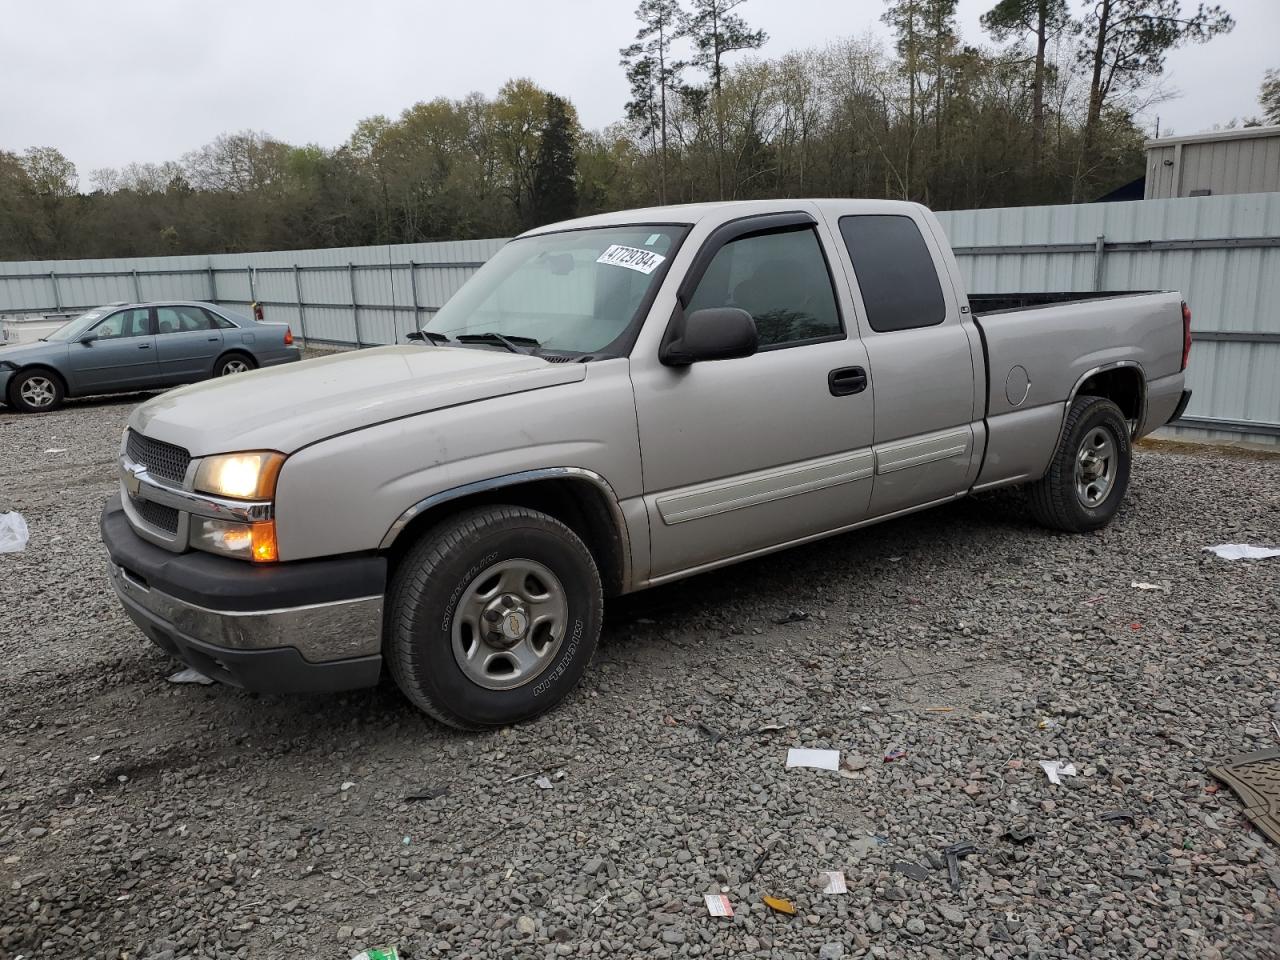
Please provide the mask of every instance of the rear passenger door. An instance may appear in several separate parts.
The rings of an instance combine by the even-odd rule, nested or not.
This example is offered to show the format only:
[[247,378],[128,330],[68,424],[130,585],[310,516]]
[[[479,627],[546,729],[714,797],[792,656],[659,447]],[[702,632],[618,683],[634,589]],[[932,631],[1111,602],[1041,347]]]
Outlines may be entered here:
[[213,364],[222,349],[222,332],[207,313],[198,307],[187,305],[156,306],[157,328],[157,346],[160,375],[165,383],[186,383],[204,379],[211,375]]
[[858,318],[873,377],[876,396],[874,419],[875,476],[869,513],[878,516],[952,497],[970,487],[976,449],[980,449],[983,437],[975,436],[973,422],[981,416],[976,384],[981,362],[980,344],[976,352],[948,279],[946,287],[939,278],[949,276],[925,218],[894,213],[839,216],[838,226],[861,307]]
[[699,254],[701,276],[691,270],[679,296],[686,314],[703,308],[738,307],[752,315],[759,335],[759,351],[751,356],[672,367],[662,366],[655,355],[633,356],[632,367],[651,542],[651,577],[657,579],[849,525],[864,517],[870,493],[872,404],[866,377],[866,355],[859,340],[842,322],[851,302],[843,285],[834,286],[828,262],[830,234],[805,213],[734,220],[709,238]]

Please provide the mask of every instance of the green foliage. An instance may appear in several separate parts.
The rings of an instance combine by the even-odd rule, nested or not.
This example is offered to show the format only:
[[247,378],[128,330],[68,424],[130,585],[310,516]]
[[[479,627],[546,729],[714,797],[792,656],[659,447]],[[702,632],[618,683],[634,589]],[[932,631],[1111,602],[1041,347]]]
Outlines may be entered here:
[[1266,121],[1270,124],[1280,124],[1280,69],[1268,69],[1265,74],[1260,90],[1259,101],[1263,109]]
[[577,212],[576,156],[577,125],[570,115],[570,108],[565,100],[549,92],[545,98],[544,121],[534,165],[534,172],[531,225],[538,225],[572,218]]

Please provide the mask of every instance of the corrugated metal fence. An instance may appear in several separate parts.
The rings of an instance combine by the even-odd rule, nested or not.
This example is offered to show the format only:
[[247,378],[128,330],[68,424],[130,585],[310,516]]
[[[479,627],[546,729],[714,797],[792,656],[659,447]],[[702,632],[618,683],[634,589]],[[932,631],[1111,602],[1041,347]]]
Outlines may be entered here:
[[[1208,438],[1280,442],[1280,193],[948,212],[939,214],[955,249],[970,292],[996,294],[1181,289],[1193,309],[1196,341],[1188,380],[1195,396],[1177,432]],[[265,305],[269,319],[289,322],[297,333],[314,342],[365,345],[394,342],[441,306],[504,240],[468,241],[285,252],[113,260],[0,263],[0,313],[67,313],[114,300],[202,299],[242,308],[255,299]]]
[[1277,443],[1280,438],[1280,193],[946,212],[940,214],[970,291],[988,293],[1018,293],[1156,290],[1181,290],[1192,309],[1195,345],[1187,378],[1194,397],[1176,432],[1193,437]]
[[311,342],[368,345],[396,342],[442,305],[506,241],[480,240],[315,250],[107,260],[0,263],[0,314],[67,314],[108,302],[191,298],[245,309],[253,300],[263,304],[269,319],[289,323],[296,333]]

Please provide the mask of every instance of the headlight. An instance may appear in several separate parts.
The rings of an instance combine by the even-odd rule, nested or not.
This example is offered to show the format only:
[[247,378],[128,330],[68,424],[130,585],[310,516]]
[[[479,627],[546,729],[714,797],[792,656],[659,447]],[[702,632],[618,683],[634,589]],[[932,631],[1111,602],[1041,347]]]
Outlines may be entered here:
[[272,562],[278,559],[274,521],[248,523],[196,517],[192,517],[191,545],[206,551],[255,562]]
[[206,457],[201,463],[195,477],[195,489],[204,493],[238,499],[269,499],[273,496],[279,471],[285,459],[283,454],[270,451],[258,451]]

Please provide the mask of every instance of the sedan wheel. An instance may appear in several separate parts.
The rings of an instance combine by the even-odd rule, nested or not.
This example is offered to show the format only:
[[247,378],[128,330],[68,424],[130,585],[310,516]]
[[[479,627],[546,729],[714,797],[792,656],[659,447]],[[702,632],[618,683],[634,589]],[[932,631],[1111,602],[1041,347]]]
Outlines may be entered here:
[[226,376],[249,371],[253,368],[249,361],[239,357],[230,357],[225,360],[219,365],[218,376]]
[[37,370],[18,374],[13,380],[9,389],[9,401],[18,409],[25,412],[48,412],[60,405],[63,395],[62,383],[52,375],[42,371]]

